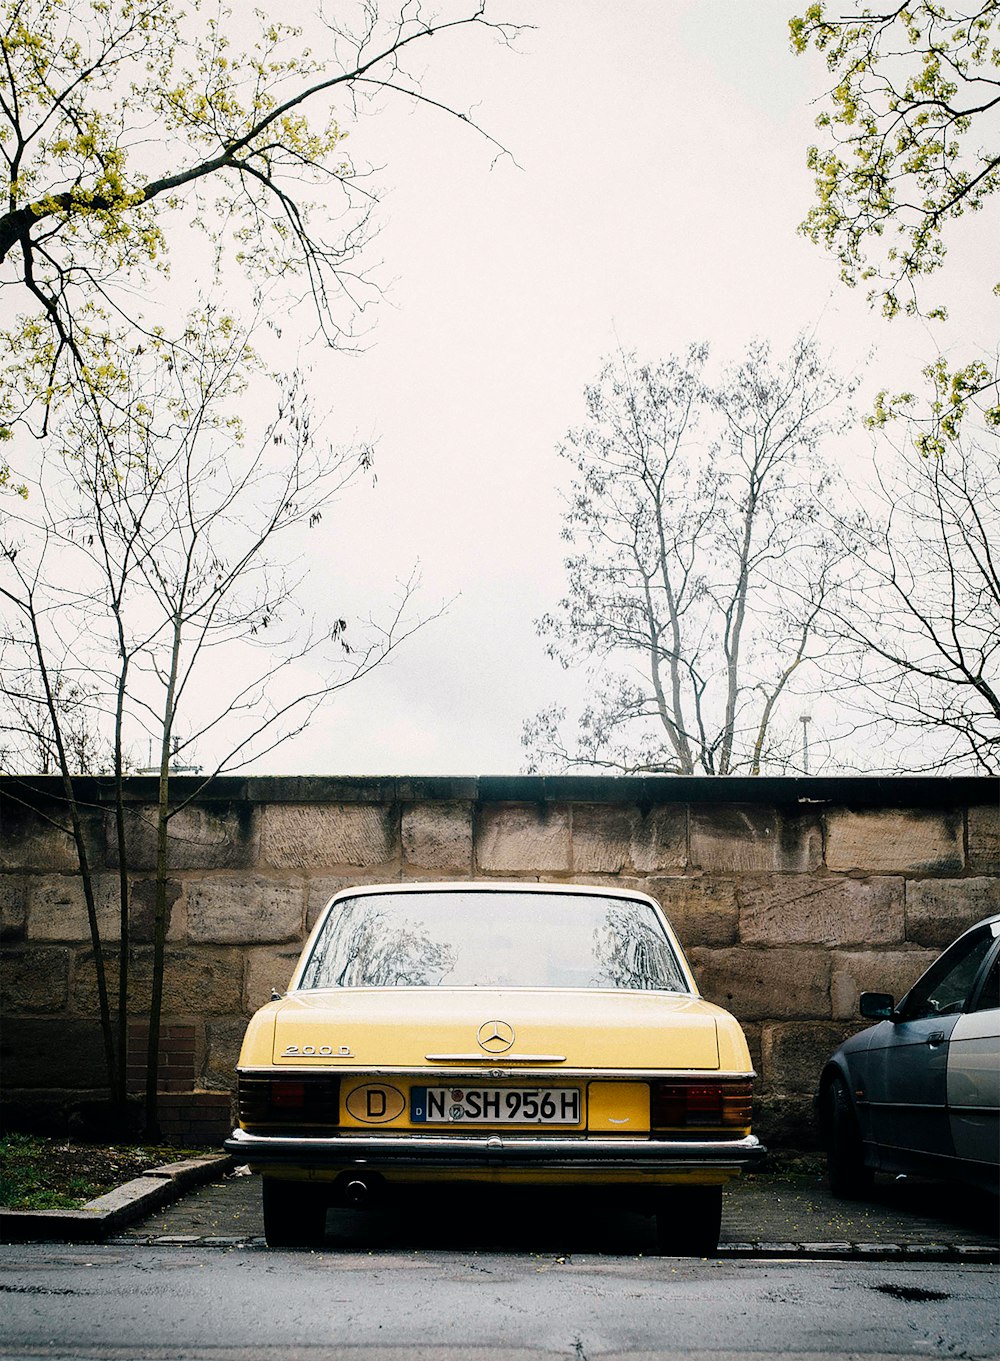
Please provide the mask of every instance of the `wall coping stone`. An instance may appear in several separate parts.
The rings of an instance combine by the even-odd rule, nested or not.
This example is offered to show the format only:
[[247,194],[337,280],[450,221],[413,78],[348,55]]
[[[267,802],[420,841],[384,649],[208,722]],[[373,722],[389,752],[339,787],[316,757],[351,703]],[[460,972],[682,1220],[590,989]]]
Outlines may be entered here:
[[[796,810],[831,808],[948,808],[997,804],[1000,799],[1000,779],[989,776],[717,776],[489,775],[471,776],[222,776],[205,781],[196,776],[175,776],[171,778],[172,805],[189,800],[197,806],[240,803],[261,804],[386,804],[440,801],[479,803],[554,803],[632,804],[647,808],[668,803],[709,804],[752,804]],[[3,807],[51,808],[64,802],[60,776],[4,777],[0,777],[0,817]],[[80,805],[103,811],[114,805],[114,786],[111,777],[81,776],[75,782]],[[124,794],[128,804],[155,805],[158,781],[156,776],[128,776]]]

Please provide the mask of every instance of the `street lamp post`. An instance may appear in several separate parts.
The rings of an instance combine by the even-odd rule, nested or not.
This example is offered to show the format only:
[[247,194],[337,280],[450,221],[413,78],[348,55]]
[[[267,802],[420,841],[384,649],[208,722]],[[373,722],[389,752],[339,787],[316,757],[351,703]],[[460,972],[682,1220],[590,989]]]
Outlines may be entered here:
[[803,727],[802,744],[803,769],[805,775],[809,776],[809,755],[808,726],[811,720],[811,715],[807,714],[803,714],[800,718]]

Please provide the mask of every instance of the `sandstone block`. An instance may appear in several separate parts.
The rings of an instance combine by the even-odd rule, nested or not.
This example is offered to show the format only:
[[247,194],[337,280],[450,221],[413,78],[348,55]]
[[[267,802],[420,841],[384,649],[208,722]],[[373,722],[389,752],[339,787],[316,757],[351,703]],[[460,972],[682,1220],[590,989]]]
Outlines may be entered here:
[[340,865],[365,866],[388,863],[397,857],[396,815],[392,807],[378,804],[339,804],[326,806],[310,805],[273,805],[263,809],[261,839],[261,863],[271,867],[316,870]]
[[690,952],[691,963],[701,991],[706,998],[732,1012],[739,1020],[798,1019],[826,1019],[830,1017],[830,956],[821,948],[736,948],[708,949],[699,947]]
[[236,1067],[247,1021],[243,1015],[212,1018],[206,1025],[206,1051],[205,1064],[201,1079],[201,1085],[210,1090],[234,1091],[236,1083]]
[[399,876],[374,873],[369,875],[355,874],[348,876],[321,876],[309,879],[305,884],[306,900],[306,930],[310,932],[321,912],[335,894],[349,888],[394,881]]
[[[0,870],[49,871],[71,873],[79,869],[79,861],[75,843],[71,834],[43,820],[31,809],[18,804],[11,800],[5,800],[0,811]],[[65,812],[61,805],[50,811],[59,820]]]
[[907,938],[917,944],[943,948],[964,930],[982,918],[1000,910],[1000,878],[982,876],[951,880],[939,879],[909,880],[906,885],[906,918]]
[[304,919],[304,890],[301,881],[289,883],[257,877],[211,878],[187,884],[186,893],[188,939],[193,943],[247,944],[302,940]]
[[4,942],[22,940],[26,933],[29,878],[27,876],[15,874],[2,874],[0,878],[0,939]]
[[904,938],[904,880],[900,877],[878,877],[867,879],[852,879],[829,876],[770,876],[760,879],[744,879],[738,883],[736,893],[739,904],[739,935],[744,943],[776,945],[797,944],[876,944],[901,943]]
[[[243,1009],[243,954],[241,950],[204,947],[168,950],[164,968],[163,1018],[239,1014]],[[83,950],[75,958],[71,991],[72,1009],[80,1015],[95,1014],[98,1005],[95,967],[92,952]],[[136,1016],[148,1010],[151,987],[152,949],[142,946],[132,954],[129,977],[129,1009]],[[117,997],[118,979],[117,951],[105,951],[107,985],[112,999]]]
[[826,814],[826,864],[830,870],[856,870],[878,872],[955,872],[963,867],[963,818],[957,813],[923,810],[853,811],[839,808]]
[[685,951],[690,947],[731,945],[737,941],[738,914],[735,881],[706,876],[702,877],[677,877],[649,879],[645,890],[661,904]]
[[[69,1010],[82,1016],[99,1014],[99,996],[97,982],[97,971],[93,950],[82,948],[72,953],[69,998]],[[118,945],[106,946],[101,952],[108,998],[113,1010],[117,1010],[118,970]]]
[[835,951],[832,956],[832,977],[831,988],[832,1014],[835,1019],[859,1020],[859,998],[862,991],[890,992],[898,1001],[937,956],[938,951],[908,950],[881,951]]
[[476,855],[479,869],[487,873],[530,872],[567,872],[570,868],[570,826],[568,809],[564,806],[541,804],[517,805],[494,804],[482,807],[477,818],[476,835]]
[[811,813],[797,814],[750,805],[692,805],[690,812],[690,861],[692,868],[731,873],[737,872],[776,871],[807,873],[819,868],[822,862],[822,833],[818,815]]
[[[204,947],[168,951],[164,979],[163,1011],[164,1017],[189,1015],[206,1016],[237,1013],[241,1008],[242,996],[243,952],[235,949],[210,949]],[[145,1004],[150,957],[146,956],[142,981]]]
[[286,989],[300,955],[300,950],[257,949],[248,951],[245,981],[245,1011],[250,1014],[271,1000],[272,988],[283,993]]
[[[90,941],[90,930],[82,878],[77,875],[40,875],[29,881],[27,938],[37,940],[61,940],[73,942]],[[94,875],[93,884],[98,923],[102,940],[118,940],[120,921],[119,884],[117,874]]]
[[856,1027],[832,1023],[798,1023],[764,1024],[762,1038],[762,1076],[765,1088],[770,1092],[812,1094],[817,1090],[819,1075],[830,1053],[841,1044]]
[[29,946],[6,947],[0,977],[0,1005],[5,1013],[39,1013],[59,1011],[66,1006],[71,952],[66,948]]
[[[761,1022],[741,1021],[741,1027],[744,1033],[755,1073],[760,1077],[762,1073],[762,1027]],[[755,1085],[755,1092],[761,1085],[759,1080]]]
[[417,803],[403,807],[401,835],[404,861],[408,866],[445,873],[454,871],[471,872],[473,836],[472,825],[472,805],[465,802],[445,802],[441,803]]
[[621,871],[630,858],[634,839],[641,826],[639,810],[628,806],[575,804],[571,808],[572,869],[574,873],[615,874]]
[[645,874],[654,874],[661,871],[683,869],[688,865],[688,810],[685,805],[665,804],[654,808],[644,817],[633,834],[630,858],[635,871]]
[[[189,806],[176,813],[168,822],[167,865],[170,870],[195,869],[251,868],[256,862],[259,837],[257,814],[250,805],[239,803],[220,808]],[[155,806],[126,808],[126,846],[127,864],[130,870],[155,870],[157,854],[157,814]],[[119,863],[117,835],[113,811],[105,814],[104,832],[108,867],[117,868]]]
[[1000,874],[1000,808],[995,805],[970,806],[967,815],[968,854],[968,870],[977,873]]
[[754,1131],[768,1147],[791,1149],[805,1151],[817,1148],[819,1136],[814,1111],[812,1095],[763,1093],[754,1099],[753,1118]]

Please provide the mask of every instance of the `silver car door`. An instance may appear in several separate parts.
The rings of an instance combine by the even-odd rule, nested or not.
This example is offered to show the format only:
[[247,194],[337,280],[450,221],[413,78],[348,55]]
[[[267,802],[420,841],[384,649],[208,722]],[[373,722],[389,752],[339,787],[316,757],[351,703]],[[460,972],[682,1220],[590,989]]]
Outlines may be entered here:
[[946,1113],[948,1040],[958,1018],[954,1016],[930,1017],[921,1016],[912,1020],[902,1020],[884,1028],[869,1049],[870,1080],[868,1091],[872,1132],[875,1141],[882,1146],[933,1155],[951,1156],[952,1142]]
[[920,1155],[951,1157],[954,1150],[947,1108],[947,1065],[950,1039],[994,941],[988,927],[962,935],[918,981],[900,1004],[896,1021],[878,1028],[869,1050],[869,1095],[873,1137],[878,1144]]
[[994,1166],[1000,1161],[1000,946],[998,942],[984,979],[952,1031],[948,1054],[947,1087],[950,1127],[956,1155],[961,1158]]

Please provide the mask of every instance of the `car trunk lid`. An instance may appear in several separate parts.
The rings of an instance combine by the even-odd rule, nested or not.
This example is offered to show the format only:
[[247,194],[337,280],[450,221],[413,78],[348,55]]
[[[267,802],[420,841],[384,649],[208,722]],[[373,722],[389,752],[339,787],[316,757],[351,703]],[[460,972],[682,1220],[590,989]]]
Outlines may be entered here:
[[276,1008],[273,1062],[294,1067],[317,1065],[367,1069],[475,1066],[513,1068],[651,1069],[712,1070],[720,1065],[714,1006],[693,995],[595,990],[392,988],[293,992]]

